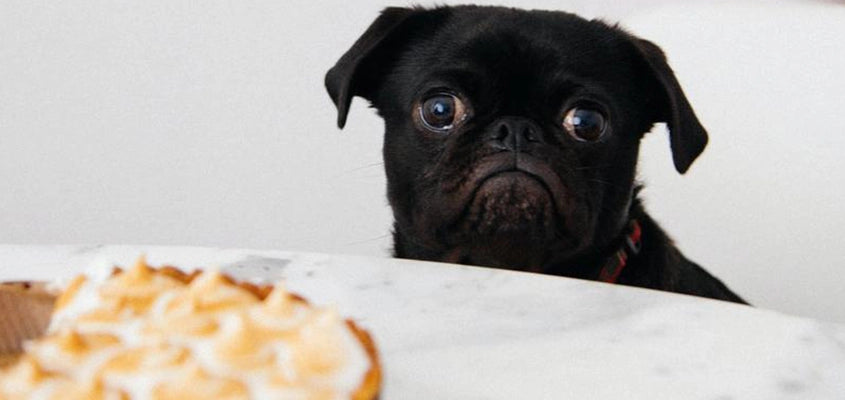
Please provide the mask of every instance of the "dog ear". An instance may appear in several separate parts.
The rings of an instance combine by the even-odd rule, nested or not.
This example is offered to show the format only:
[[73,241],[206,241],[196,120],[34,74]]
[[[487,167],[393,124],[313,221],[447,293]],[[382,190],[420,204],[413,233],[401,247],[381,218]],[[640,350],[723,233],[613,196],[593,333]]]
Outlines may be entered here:
[[633,38],[635,45],[647,64],[659,87],[658,121],[667,123],[670,134],[670,142],[675,168],[681,174],[685,173],[693,162],[703,151],[708,141],[707,132],[700,123],[682,90],[661,49],[656,44],[643,39]]
[[383,10],[381,14],[369,27],[364,33],[327,73],[325,77],[325,85],[338,111],[337,123],[339,128],[344,128],[352,98],[357,95],[368,97],[373,86],[377,85],[377,80],[384,73],[388,59],[396,51],[395,47],[401,42],[398,36],[402,36],[403,26],[410,17],[422,10],[406,8],[390,7]]

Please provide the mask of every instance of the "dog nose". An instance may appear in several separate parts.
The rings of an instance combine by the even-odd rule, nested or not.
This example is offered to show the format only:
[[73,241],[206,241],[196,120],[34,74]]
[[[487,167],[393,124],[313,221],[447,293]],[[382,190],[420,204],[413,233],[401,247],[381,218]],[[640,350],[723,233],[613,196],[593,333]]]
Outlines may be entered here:
[[517,152],[522,150],[530,143],[542,143],[542,135],[539,126],[531,120],[526,118],[507,117],[498,120],[491,125],[486,136],[486,141],[488,145],[498,150],[504,150]]

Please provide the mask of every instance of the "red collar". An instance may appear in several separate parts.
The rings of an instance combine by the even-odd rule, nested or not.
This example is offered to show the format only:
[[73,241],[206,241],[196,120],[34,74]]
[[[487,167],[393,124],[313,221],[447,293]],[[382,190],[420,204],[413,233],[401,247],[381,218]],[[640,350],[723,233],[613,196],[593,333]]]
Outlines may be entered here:
[[641,240],[642,231],[639,223],[635,220],[631,220],[629,224],[629,231],[625,238],[624,242],[620,249],[615,252],[604,264],[598,276],[598,281],[609,283],[616,283],[623,270],[627,264],[628,258],[639,253],[642,245]]

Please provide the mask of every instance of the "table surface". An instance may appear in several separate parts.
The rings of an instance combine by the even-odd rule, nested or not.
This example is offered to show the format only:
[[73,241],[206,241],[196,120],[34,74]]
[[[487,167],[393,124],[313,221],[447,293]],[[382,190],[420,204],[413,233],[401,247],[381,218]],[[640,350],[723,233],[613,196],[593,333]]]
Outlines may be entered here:
[[198,267],[218,267],[238,278],[274,282],[284,279],[288,287],[319,305],[335,305],[342,314],[355,320],[373,335],[380,351],[385,375],[382,399],[773,399],[845,399],[845,326],[717,301],[622,286],[518,272],[404,260],[275,251],[181,247],[135,246],[36,246],[0,245],[0,280],[67,278],[96,265],[129,265],[142,253],[152,265],[171,264],[190,269]]

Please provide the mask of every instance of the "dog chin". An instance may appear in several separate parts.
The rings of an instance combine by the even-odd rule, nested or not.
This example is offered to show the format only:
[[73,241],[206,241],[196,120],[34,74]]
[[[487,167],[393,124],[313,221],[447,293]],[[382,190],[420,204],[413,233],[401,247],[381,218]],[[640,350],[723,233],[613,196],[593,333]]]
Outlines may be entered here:
[[554,199],[547,186],[535,177],[520,171],[510,171],[492,175],[480,182],[468,204],[461,226],[464,233],[477,238],[491,239],[496,238],[520,241],[527,240],[536,243],[543,243],[553,238],[555,230],[557,215],[555,211]]

